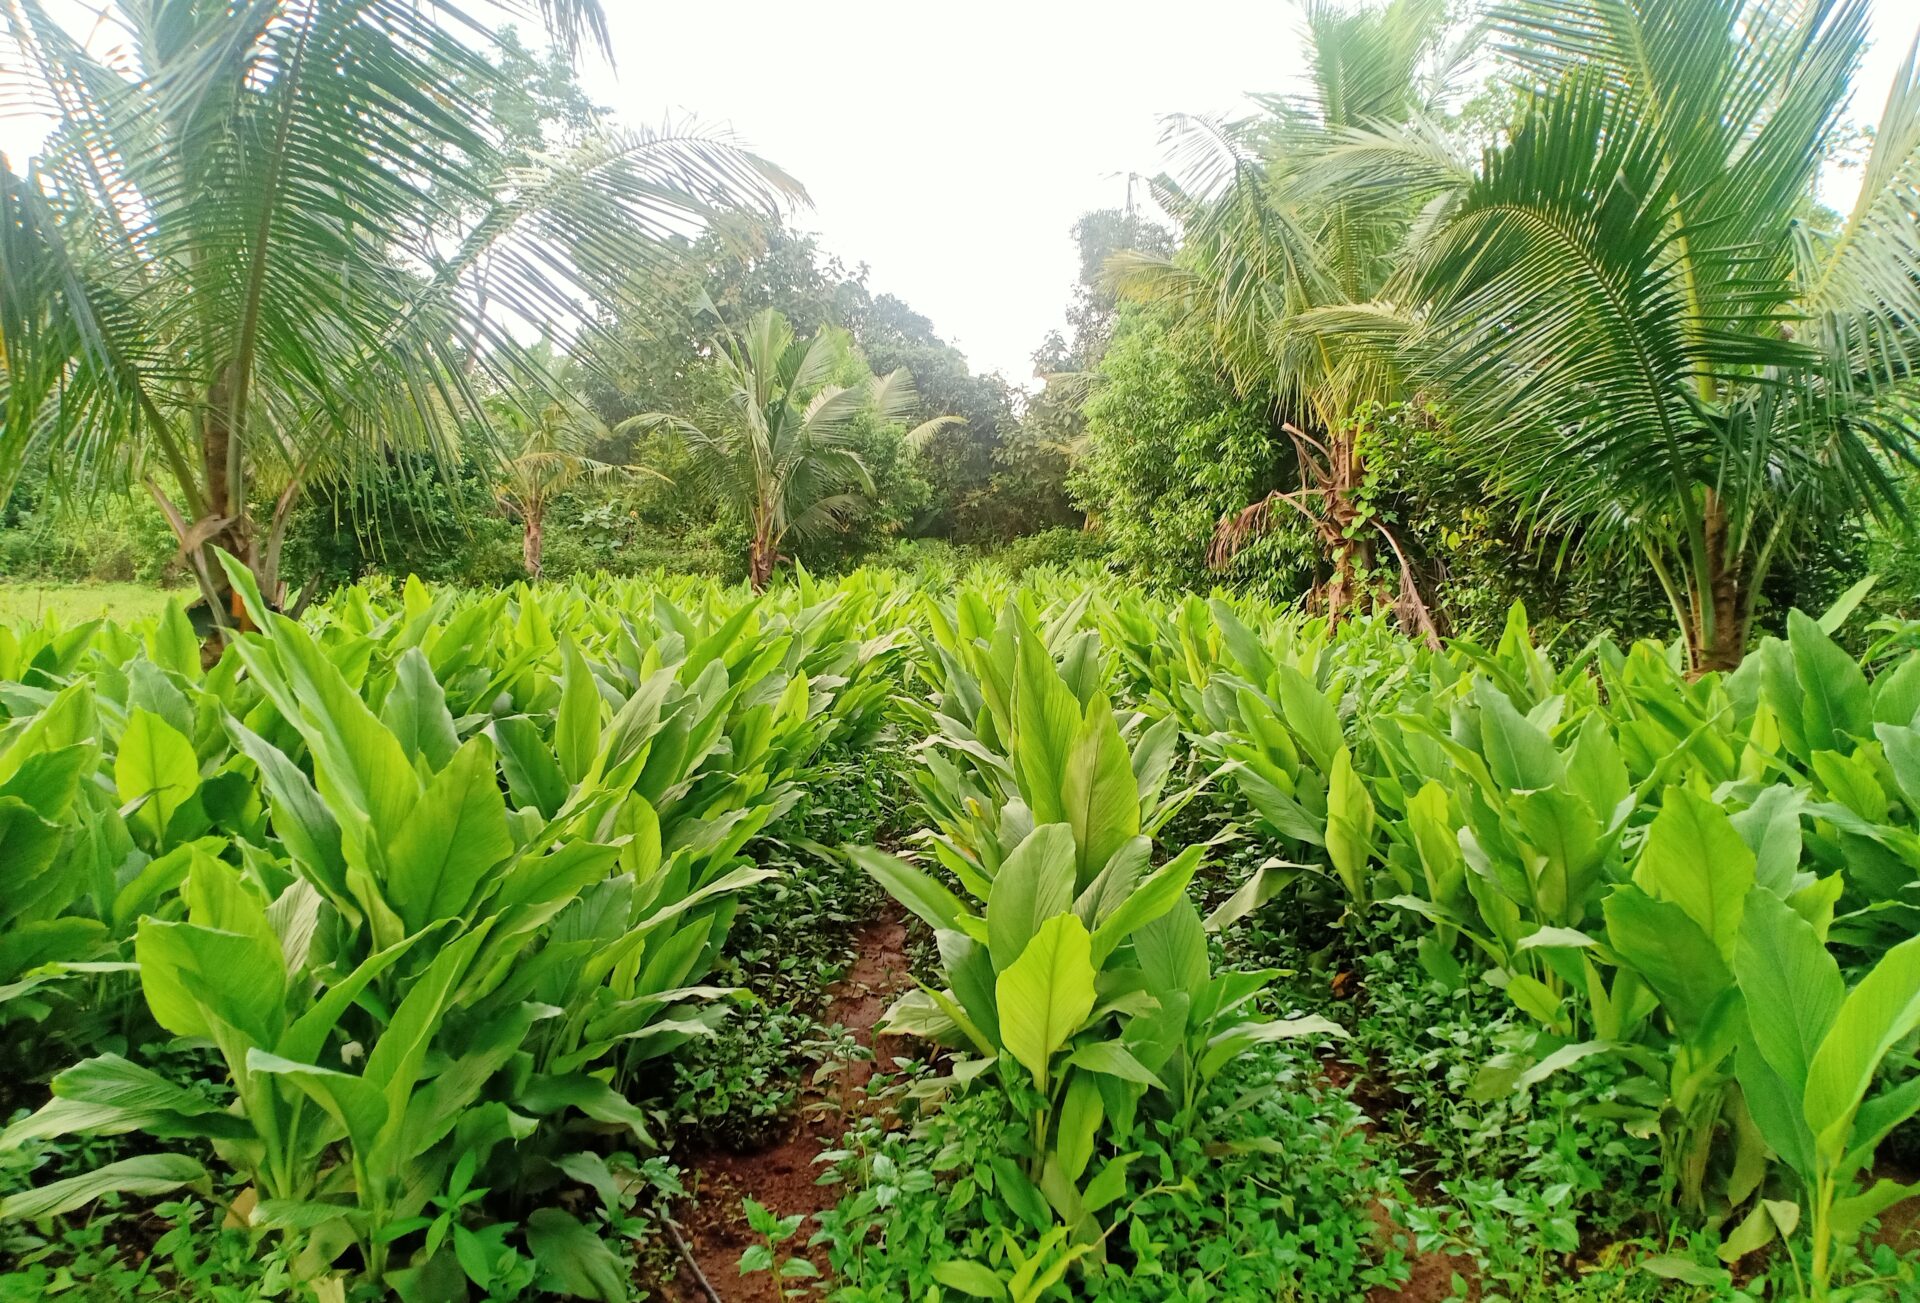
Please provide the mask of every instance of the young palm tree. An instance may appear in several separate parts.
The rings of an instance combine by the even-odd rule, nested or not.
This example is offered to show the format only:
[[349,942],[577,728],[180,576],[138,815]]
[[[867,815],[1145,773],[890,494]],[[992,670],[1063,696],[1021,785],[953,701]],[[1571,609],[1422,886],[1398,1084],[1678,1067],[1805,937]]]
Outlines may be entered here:
[[547,381],[531,394],[497,395],[486,404],[499,434],[495,492],[501,506],[522,522],[523,560],[528,577],[538,579],[542,572],[544,525],[555,500],[579,483],[641,473],[665,479],[649,468],[600,461],[589,455],[595,440],[612,433],[589,408],[569,394],[579,369],[573,362],[556,359],[549,344],[535,347],[529,359]]
[[502,78],[487,58],[491,24],[536,16],[565,44],[605,34],[598,0],[184,0],[127,2],[107,9],[113,36],[82,45],[36,0],[0,0],[0,95],[36,106],[56,122],[44,152],[19,173],[0,167],[0,498],[31,445],[80,483],[143,482],[166,512],[218,619],[231,619],[213,547],[238,556],[277,601],[278,539],[302,485],[315,475],[379,474],[394,446],[441,451],[464,416],[486,424],[482,392],[540,382],[510,327],[529,320],[572,334],[594,329],[592,305],[644,280],[632,271],[669,254],[669,237],[734,204],[770,207],[799,191],[778,171],[710,132],[597,133],[549,153],[514,149],[486,109]]
[[1418,379],[1448,398],[1457,445],[1495,492],[1549,526],[1575,531],[1592,557],[1644,556],[1664,585],[1697,670],[1727,669],[1742,659],[1763,579],[1788,546],[1866,506],[1891,511],[1899,501],[1882,458],[1906,450],[1914,430],[1920,311],[1920,77],[1910,53],[1879,121],[1857,201],[1843,219],[1813,203],[1822,168],[1842,144],[1843,116],[1868,33],[1868,0],[1508,0],[1491,20],[1496,45],[1525,80],[1530,97],[1522,120],[1470,179],[1448,173],[1413,133],[1362,129],[1327,161],[1326,183],[1433,202],[1440,220],[1403,292],[1427,313],[1408,349]]
[[[847,364],[852,344],[843,330],[826,329],[802,341],[782,314],[770,308],[751,318],[743,338],[724,333],[713,345],[725,392],[719,417],[703,421],[661,412],[635,417],[622,428],[665,431],[683,440],[692,454],[694,473],[705,485],[736,508],[752,529],[747,571],[754,591],[764,591],[779,560],[784,540],[820,529],[844,526],[870,505],[874,482],[851,440],[855,421],[867,414],[884,423],[902,422],[917,402],[909,374],[901,368],[880,379],[870,375],[849,386],[832,382]],[[903,437],[915,448],[960,418],[944,416],[922,423]]]
[[1234,124],[1180,117],[1169,122],[1180,183],[1161,182],[1161,200],[1183,223],[1182,249],[1172,257],[1123,254],[1109,265],[1119,288],[1134,297],[1176,302],[1210,333],[1220,362],[1242,391],[1270,385],[1277,394],[1302,473],[1299,490],[1275,493],[1221,522],[1212,553],[1220,563],[1282,511],[1308,519],[1327,551],[1330,573],[1314,600],[1334,618],[1367,604],[1377,542],[1383,538],[1399,559],[1401,615],[1431,639],[1435,634],[1399,542],[1381,521],[1365,517],[1358,496],[1367,473],[1360,441],[1364,420],[1377,406],[1406,392],[1392,344],[1406,324],[1405,312],[1387,294],[1417,228],[1419,204],[1398,196],[1361,193],[1318,185],[1310,165],[1361,127],[1422,121],[1447,90],[1451,65],[1442,57],[1447,25],[1445,0],[1398,0],[1379,10],[1313,2],[1306,10],[1307,89],[1298,96],[1269,98],[1266,116]]

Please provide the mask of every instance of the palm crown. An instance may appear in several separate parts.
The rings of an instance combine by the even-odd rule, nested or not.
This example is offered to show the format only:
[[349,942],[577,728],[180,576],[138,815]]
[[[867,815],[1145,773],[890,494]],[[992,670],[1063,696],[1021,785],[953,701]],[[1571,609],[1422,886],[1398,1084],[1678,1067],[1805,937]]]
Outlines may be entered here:
[[[0,497],[35,441],[59,453],[59,465],[148,485],[169,515],[210,599],[225,584],[207,549],[216,543],[247,562],[274,595],[278,535],[300,486],[317,475],[376,473],[395,443],[440,452],[463,415],[487,426],[482,396],[495,385],[538,383],[514,332],[525,321],[573,336],[596,327],[593,306],[641,284],[633,269],[670,255],[670,240],[723,206],[772,205],[799,190],[777,170],[709,131],[596,132],[552,150],[512,150],[486,109],[501,76],[487,60],[488,26],[518,16],[541,16],[564,42],[603,31],[596,0],[486,0],[481,8],[403,0],[136,0],[116,6],[117,39],[85,48],[35,0],[0,0],[0,53],[9,87],[56,119],[47,147],[22,173],[0,172],[0,403]],[[276,494],[264,541],[256,535],[254,494]]]
[[1458,170],[1409,133],[1358,130],[1320,163],[1329,183],[1429,200],[1439,220],[1397,291],[1424,309],[1419,331],[1406,347],[1416,378],[1447,399],[1459,445],[1497,494],[1546,524],[1575,530],[1594,556],[1636,549],[1654,564],[1701,669],[1738,661],[1767,568],[1800,533],[1854,502],[1895,503],[1884,455],[1904,453],[1913,414],[1913,323],[1920,312],[1920,243],[1914,236],[1920,177],[1920,86],[1911,55],[1898,73],[1851,214],[1838,220],[1812,204],[1822,167],[1838,148],[1852,79],[1867,41],[1867,0],[1522,0],[1497,8],[1490,25],[1502,54],[1521,72],[1529,99],[1522,121],[1473,175]]
[[[1369,409],[1402,393],[1403,381],[1392,345],[1405,328],[1404,310],[1387,298],[1416,228],[1419,205],[1405,196],[1365,195],[1320,184],[1307,165],[1359,128],[1376,125],[1397,129],[1430,112],[1447,85],[1445,5],[1437,0],[1397,0],[1382,10],[1350,10],[1328,3],[1311,4],[1306,19],[1307,80],[1300,95],[1266,99],[1264,116],[1231,124],[1176,116],[1168,125],[1181,180],[1159,182],[1161,201],[1182,220],[1183,246],[1175,257],[1122,254],[1109,269],[1121,288],[1134,297],[1176,302],[1207,332],[1221,364],[1244,393],[1270,386],[1280,402],[1281,428],[1294,444],[1302,480],[1298,491],[1277,492],[1222,520],[1213,555],[1221,563],[1254,531],[1268,527],[1277,509],[1289,508],[1307,517],[1332,560],[1332,574],[1317,596],[1334,616],[1361,602],[1377,532],[1398,554],[1400,543],[1379,520],[1364,521],[1356,498],[1365,474],[1358,434]],[[1432,637],[1434,632],[1402,556],[1402,613]]]
[[[742,335],[727,333],[715,341],[714,352],[724,393],[714,417],[702,419],[656,412],[633,418],[628,427],[668,431],[688,444],[694,479],[737,507],[751,529],[749,576],[755,589],[765,588],[787,538],[842,525],[867,507],[873,492],[872,478],[855,444],[856,421],[869,416],[886,425],[905,421],[918,402],[909,374],[901,368],[882,378],[867,375],[847,385],[835,381],[851,367],[851,339],[843,330],[827,329],[801,340],[783,314],[769,308],[753,316]],[[958,418],[940,417],[920,424],[903,437],[915,448]]]

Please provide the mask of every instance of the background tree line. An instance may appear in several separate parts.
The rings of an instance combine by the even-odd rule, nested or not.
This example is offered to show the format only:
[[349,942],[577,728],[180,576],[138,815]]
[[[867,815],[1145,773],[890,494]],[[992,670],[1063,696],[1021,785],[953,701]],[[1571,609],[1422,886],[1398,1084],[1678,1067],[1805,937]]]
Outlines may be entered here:
[[[463,51],[413,51],[492,125],[470,137],[369,139],[367,150],[436,159],[419,194],[368,193],[428,239],[481,232],[459,295],[443,294],[384,387],[365,381],[328,438],[297,446],[278,428],[313,399],[313,359],[268,330],[242,340],[287,394],[260,418],[228,509],[212,511],[216,465],[175,473],[159,517],[140,500],[170,442],[112,368],[50,414],[10,380],[9,405],[40,448],[78,447],[75,460],[22,456],[0,523],[0,561],[10,574],[158,575],[218,541],[310,590],[382,570],[477,584],[596,570],[696,569],[758,579],[783,557],[830,569],[941,546],[1013,550],[1015,563],[1098,561],[1151,584],[1251,586],[1334,613],[1389,608],[1424,635],[1491,630],[1518,597],[1549,627],[1683,634],[1699,665],[1729,663],[1769,612],[1820,605],[1866,568],[1886,575],[1877,601],[1910,603],[1920,583],[1906,546],[1920,110],[1911,59],[1865,148],[1844,114],[1867,31],[1862,0],[1800,8],[1535,0],[1465,17],[1440,0],[1308,9],[1302,86],[1239,120],[1168,119],[1168,172],[1074,226],[1081,263],[1067,321],[1035,350],[1036,390],[973,371],[928,319],[819,247],[791,218],[797,186],[722,140],[693,139],[696,185],[673,200],[701,229],[622,219],[619,197],[560,182],[620,130],[578,87],[567,42],[537,53],[505,29],[484,66]],[[800,457],[798,528],[773,545],[716,438],[672,437],[768,426],[766,394],[746,422],[733,345],[775,318],[816,362],[805,392],[775,384],[796,417],[828,387],[841,392],[828,447]],[[567,295],[508,237],[488,179],[540,169],[555,179],[547,227],[572,241],[572,282],[600,307],[564,344],[527,342],[526,321]],[[247,239],[178,205],[183,268]],[[105,103],[62,124],[49,167],[125,125]],[[208,442],[227,379],[204,371],[175,402]],[[420,271],[390,245],[349,247],[409,303]],[[1861,200],[1845,215],[1817,202],[1822,175],[1837,164],[1860,173]],[[22,7],[11,21],[54,71],[78,58]],[[187,271],[160,302],[226,304],[234,288]],[[16,178],[9,240],[29,248],[37,210]],[[269,258],[266,302],[313,288]],[[136,344],[154,354],[180,326],[168,310]],[[295,227],[275,235],[298,249],[334,235]],[[24,291],[36,265],[16,252],[6,274]],[[200,163],[184,120],[178,169]],[[74,438],[68,415],[109,432]],[[172,172],[146,179],[169,202]],[[420,401],[426,380],[456,401]]]

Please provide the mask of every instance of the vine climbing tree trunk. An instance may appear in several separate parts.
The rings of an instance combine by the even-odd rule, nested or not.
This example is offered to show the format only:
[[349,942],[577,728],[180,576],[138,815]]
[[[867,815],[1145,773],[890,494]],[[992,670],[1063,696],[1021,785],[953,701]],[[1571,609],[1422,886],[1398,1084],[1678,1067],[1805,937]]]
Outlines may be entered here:
[[1384,523],[1363,517],[1360,496],[1366,470],[1354,431],[1331,431],[1324,443],[1288,422],[1280,427],[1294,440],[1301,472],[1301,489],[1290,492],[1277,490],[1236,513],[1226,513],[1218,523],[1208,554],[1209,565],[1223,569],[1249,540],[1274,527],[1274,509],[1284,503],[1309,521],[1330,565],[1330,575],[1309,594],[1309,605],[1326,613],[1332,624],[1376,606],[1372,577],[1377,559],[1374,531],[1383,536],[1400,564],[1400,592],[1392,604],[1404,629],[1438,648],[1438,632],[1405,552]]
[[541,576],[543,561],[544,519],[544,506],[539,504],[528,504],[523,510],[523,565],[529,578],[537,579]]

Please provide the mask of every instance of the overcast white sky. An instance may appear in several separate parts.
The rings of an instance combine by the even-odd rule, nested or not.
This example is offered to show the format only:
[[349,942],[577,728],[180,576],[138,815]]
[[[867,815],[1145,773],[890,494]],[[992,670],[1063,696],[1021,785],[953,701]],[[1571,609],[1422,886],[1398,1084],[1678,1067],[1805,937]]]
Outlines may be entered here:
[[[1082,211],[1125,203],[1128,174],[1162,171],[1158,118],[1166,113],[1233,111],[1246,93],[1282,90],[1299,62],[1297,6],[1268,0],[1192,0],[1171,4],[1126,0],[982,0],[966,5],[837,0],[799,15],[788,2],[741,0],[721,8],[613,1],[614,70],[596,69],[586,79],[596,95],[633,121],[653,121],[674,110],[728,125],[806,184],[815,204],[798,222],[849,263],[867,262],[874,289],[899,295],[967,353],[976,370],[999,370],[1018,383],[1031,377],[1030,356],[1048,329],[1061,327],[1078,264],[1069,229]],[[1856,97],[1856,108],[1877,119],[1895,69],[1920,25],[1920,0],[1875,0],[1878,39]]]
[[[966,5],[837,0],[803,10],[771,0],[736,0],[723,6],[608,0],[617,62],[585,71],[589,90],[630,122],[649,123],[690,112],[706,122],[728,124],[749,144],[799,177],[815,202],[797,221],[850,264],[868,263],[872,288],[901,296],[963,350],[977,370],[999,370],[1018,383],[1030,379],[1030,355],[1048,330],[1062,325],[1077,266],[1069,228],[1082,211],[1125,203],[1128,172],[1150,175],[1162,168],[1158,120],[1165,113],[1234,111],[1247,93],[1284,89],[1299,63],[1296,6],[1267,0],[1189,0],[1176,4],[1079,0],[978,0]],[[1878,38],[1856,95],[1856,116],[1877,118],[1894,71],[1920,23],[1920,0],[1875,0]],[[0,119],[0,149],[17,158],[40,134],[33,124]]]

